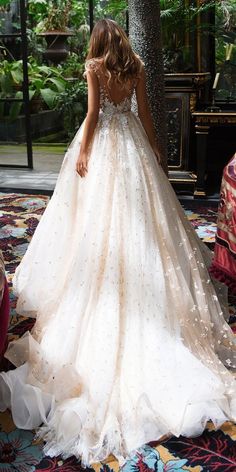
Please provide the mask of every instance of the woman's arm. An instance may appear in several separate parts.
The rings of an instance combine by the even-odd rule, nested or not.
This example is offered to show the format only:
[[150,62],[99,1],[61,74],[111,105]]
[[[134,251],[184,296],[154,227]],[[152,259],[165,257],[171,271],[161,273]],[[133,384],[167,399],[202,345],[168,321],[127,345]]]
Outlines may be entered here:
[[80,147],[80,151],[76,166],[77,171],[81,177],[85,177],[87,170],[88,172],[87,163],[88,149],[93,137],[94,131],[98,121],[99,109],[100,96],[98,79],[96,74],[93,70],[89,70],[86,74],[88,86],[88,109],[85,121],[82,140]]
[[152,148],[157,157],[159,164],[161,161],[160,153],[158,148],[158,144],[155,130],[149,106],[147,94],[146,89],[146,76],[144,68],[142,68],[141,75],[138,81],[136,88],[136,94],[138,109],[138,115],[145,130]]

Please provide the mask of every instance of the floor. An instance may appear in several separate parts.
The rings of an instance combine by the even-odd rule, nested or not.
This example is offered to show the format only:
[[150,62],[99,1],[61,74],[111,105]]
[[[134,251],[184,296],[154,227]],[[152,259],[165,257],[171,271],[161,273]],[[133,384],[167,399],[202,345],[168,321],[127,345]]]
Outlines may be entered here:
[[42,145],[33,147],[33,160],[34,170],[25,168],[20,169],[7,167],[3,167],[1,166],[27,165],[26,150],[25,145],[0,145],[0,189],[3,190],[11,189],[18,190],[16,189],[23,190],[27,192],[31,190],[42,191],[50,193],[53,191],[66,149],[66,145]]

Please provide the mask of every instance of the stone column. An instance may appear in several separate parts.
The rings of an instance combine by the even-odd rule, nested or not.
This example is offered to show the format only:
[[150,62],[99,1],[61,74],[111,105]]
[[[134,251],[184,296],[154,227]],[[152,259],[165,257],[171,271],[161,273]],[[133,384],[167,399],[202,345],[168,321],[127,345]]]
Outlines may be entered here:
[[164,78],[161,35],[160,12],[160,7],[159,0],[128,0],[129,10],[129,34],[132,45],[134,49],[140,56],[144,63],[147,76],[147,90],[152,114],[165,170],[167,170],[167,133],[166,124],[165,101]]

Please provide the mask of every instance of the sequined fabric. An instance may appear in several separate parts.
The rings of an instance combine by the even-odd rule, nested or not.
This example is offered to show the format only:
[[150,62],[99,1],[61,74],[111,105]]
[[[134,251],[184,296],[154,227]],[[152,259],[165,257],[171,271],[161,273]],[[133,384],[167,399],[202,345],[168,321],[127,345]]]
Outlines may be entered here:
[[19,368],[1,375],[0,409],[11,407],[15,423],[19,428],[32,429],[44,423],[38,432],[46,441],[45,452],[50,455],[78,456],[84,465],[103,460],[111,453],[122,463],[139,446],[168,434],[191,436],[201,434],[210,418],[217,427],[228,419],[236,419],[236,393],[234,377],[228,368],[235,369],[235,339],[226,321],[228,314],[225,294],[220,284],[212,284],[207,268],[211,259],[210,253],[197,236],[185,217],[172,188],[157,161],[140,121],[130,109],[133,90],[117,106],[101,91],[101,109],[89,155],[88,174],[82,180],[75,171],[83,129],[83,125],[76,135],[65,156],[54,194],[37,228],[27,252],[17,270],[13,282],[18,298],[17,311],[23,314],[37,316],[34,331],[10,345],[7,356]]

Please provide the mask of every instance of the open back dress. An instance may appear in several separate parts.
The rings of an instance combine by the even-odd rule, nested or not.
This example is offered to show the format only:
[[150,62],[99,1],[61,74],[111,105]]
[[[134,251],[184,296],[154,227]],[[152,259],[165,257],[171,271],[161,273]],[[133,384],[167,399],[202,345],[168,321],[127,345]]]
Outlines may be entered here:
[[13,282],[18,299],[17,313],[36,317],[35,329],[10,345],[6,355],[17,368],[0,375],[0,409],[11,408],[14,421],[19,428],[29,429],[38,428],[38,432],[45,440],[45,452],[49,455],[77,456],[85,466],[103,460],[111,453],[122,463],[135,450],[147,442],[157,440],[167,434],[190,436],[200,435],[209,419],[219,427],[225,420],[236,420],[236,390],[234,377],[231,372],[236,366],[236,348],[233,334],[227,323],[228,310],[221,284],[212,283],[207,268],[210,264],[209,252],[188,222],[172,188],[152,149],[140,120],[131,109],[131,101],[138,81],[131,81],[123,92],[114,82],[110,88],[100,60],[87,61],[86,68],[96,73],[100,88],[100,107],[99,118],[89,150],[88,172],[82,180],[75,171],[84,125],[80,128],[66,153],[54,193],[38,226],[26,253],[16,271]]

